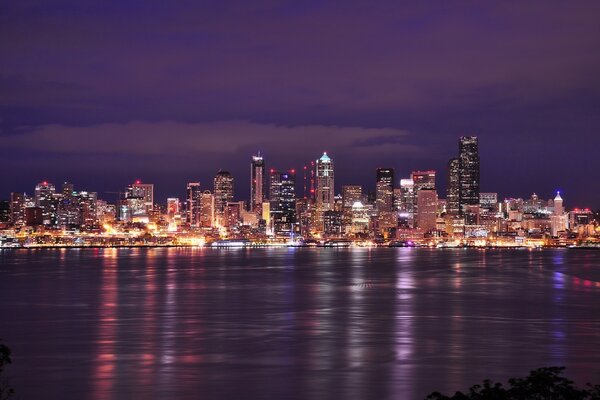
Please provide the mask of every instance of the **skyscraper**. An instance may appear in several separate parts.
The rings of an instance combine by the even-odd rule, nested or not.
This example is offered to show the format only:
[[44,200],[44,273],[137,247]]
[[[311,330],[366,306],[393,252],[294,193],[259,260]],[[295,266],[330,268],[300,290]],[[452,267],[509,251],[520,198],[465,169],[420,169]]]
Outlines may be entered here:
[[213,227],[214,223],[214,211],[215,205],[213,193],[212,195],[210,191],[205,191],[201,194],[200,203],[200,226],[204,228],[209,228]]
[[196,227],[200,225],[200,215],[201,207],[200,203],[201,197],[201,187],[199,182],[191,182],[187,184],[187,220],[191,226]]
[[421,229],[425,232],[432,230],[436,228],[437,204],[437,194],[435,190],[429,189],[422,189],[417,192],[417,204],[416,223],[416,227]]
[[479,204],[480,182],[480,161],[478,153],[478,139],[474,136],[462,136],[459,141],[459,201],[461,212],[463,207],[467,205],[475,206]]
[[126,215],[124,219],[122,214],[122,219],[129,220],[136,217],[147,217],[152,209],[154,204],[153,199],[153,184],[148,184],[142,183],[138,180],[126,189],[125,196],[125,200],[126,210],[124,210]]
[[447,204],[446,211],[449,216],[457,217],[461,213],[460,206],[460,162],[458,158],[452,158],[448,163],[448,176],[447,183],[446,200]]
[[391,168],[378,168],[376,175],[376,207],[379,212],[389,212],[393,211],[394,205],[393,199],[394,179],[394,170]]
[[419,214],[419,206],[418,195],[421,190],[431,190],[435,191],[436,187],[436,170],[429,170],[427,171],[413,171],[411,174],[411,178],[413,181],[413,204],[414,226],[418,228],[417,218]]
[[321,212],[329,210],[333,210],[334,204],[334,161],[325,153],[316,162],[316,202],[317,210]]
[[276,235],[290,235],[294,230],[294,225],[296,222],[296,215],[295,202],[296,198],[295,191],[295,170],[281,172],[272,169],[270,172],[270,218],[273,225],[273,230]]
[[228,171],[220,170],[216,175],[214,179],[214,202],[215,206],[214,215],[218,223],[222,224],[226,207],[228,202],[233,202],[234,192],[234,178]]
[[41,208],[42,212],[42,223],[45,225],[55,225],[57,222],[57,217],[58,201],[55,197],[55,186],[51,183],[45,181],[37,184],[35,188],[35,206]]
[[251,175],[250,190],[251,188],[250,197],[249,210],[255,212],[262,212],[262,204],[266,197],[266,182],[265,165],[263,157],[261,156],[259,151],[257,156],[252,156],[251,167]]

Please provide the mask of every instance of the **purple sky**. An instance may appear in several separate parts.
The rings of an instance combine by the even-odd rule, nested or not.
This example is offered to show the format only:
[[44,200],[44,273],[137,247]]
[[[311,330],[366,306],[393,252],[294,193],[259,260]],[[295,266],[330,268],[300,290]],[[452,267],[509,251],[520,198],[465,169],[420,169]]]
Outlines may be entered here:
[[163,1],[7,0],[0,5],[0,200],[13,191],[31,192],[36,182],[45,179],[58,183],[67,180],[111,200],[104,191],[118,191],[137,178],[155,183],[158,200],[183,195],[187,181],[199,180],[204,188],[212,189],[212,178],[219,168],[230,170],[236,179],[236,197],[247,199],[250,155],[261,149],[269,168],[298,168],[327,150],[336,162],[336,183],[374,186],[375,167],[395,167],[397,178],[408,177],[412,169],[438,169],[438,187],[444,196],[446,161],[456,154],[459,135],[477,135],[480,139],[482,191],[497,191],[502,196],[528,196],[534,191],[546,199],[560,188],[568,207],[600,207],[600,145],[600,1],[507,2],[445,1],[434,2],[272,1]]

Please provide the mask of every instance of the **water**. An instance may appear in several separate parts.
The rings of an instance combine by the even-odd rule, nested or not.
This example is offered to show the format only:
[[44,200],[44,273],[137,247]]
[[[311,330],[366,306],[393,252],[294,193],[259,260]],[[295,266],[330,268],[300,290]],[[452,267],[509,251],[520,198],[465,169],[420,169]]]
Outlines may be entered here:
[[421,399],[435,389],[451,393],[487,378],[503,380],[542,366],[567,366],[567,375],[582,384],[588,381],[600,383],[600,251],[556,250],[294,249],[214,250],[216,249],[108,249],[0,250],[0,335],[13,351],[13,364],[7,370],[20,399],[209,399],[213,398],[252,399],[359,399],[372,398]]

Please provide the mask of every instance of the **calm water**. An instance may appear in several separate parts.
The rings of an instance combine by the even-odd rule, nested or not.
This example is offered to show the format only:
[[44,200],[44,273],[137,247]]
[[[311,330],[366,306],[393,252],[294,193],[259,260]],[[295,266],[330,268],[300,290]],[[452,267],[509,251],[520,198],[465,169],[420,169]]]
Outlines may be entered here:
[[242,250],[166,249],[0,250],[0,336],[13,350],[13,362],[8,371],[21,399],[190,399],[231,398],[240,399],[337,398],[354,399],[377,398],[420,399],[433,390],[452,391],[465,388],[485,378],[503,380],[541,366],[567,365],[567,375],[581,383],[588,381],[600,382],[600,251],[554,250],[434,250],[400,249],[263,249]]

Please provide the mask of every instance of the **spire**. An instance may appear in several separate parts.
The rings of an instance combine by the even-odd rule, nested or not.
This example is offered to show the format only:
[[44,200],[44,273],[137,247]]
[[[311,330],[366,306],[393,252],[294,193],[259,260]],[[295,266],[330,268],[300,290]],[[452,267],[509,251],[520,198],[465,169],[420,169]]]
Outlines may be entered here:
[[554,199],[554,201],[561,201],[563,200],[561,196],[560,195],[560,191],[557,191],[557,193]]
[[328,153],[324,152],[320,159],[321,162],[330,162],[331,160],[331,158],[326,154]]

